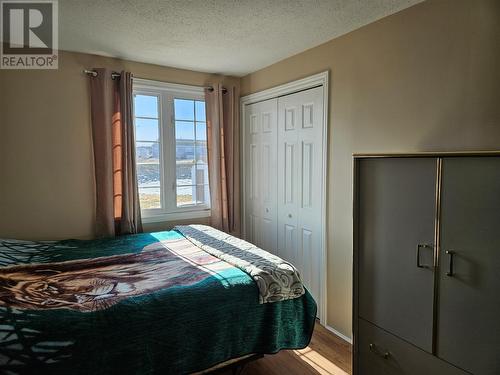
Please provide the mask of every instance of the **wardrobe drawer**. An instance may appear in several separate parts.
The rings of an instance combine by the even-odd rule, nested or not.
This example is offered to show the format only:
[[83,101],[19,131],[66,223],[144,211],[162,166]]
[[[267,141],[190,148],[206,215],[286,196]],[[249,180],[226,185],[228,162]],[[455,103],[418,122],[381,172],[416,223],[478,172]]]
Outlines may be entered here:
[[359,371],[356,375],[427,375],[463,375],[467,373],[408,343],[380,329],[369,322],[359,319],[358,350],[358,367]]

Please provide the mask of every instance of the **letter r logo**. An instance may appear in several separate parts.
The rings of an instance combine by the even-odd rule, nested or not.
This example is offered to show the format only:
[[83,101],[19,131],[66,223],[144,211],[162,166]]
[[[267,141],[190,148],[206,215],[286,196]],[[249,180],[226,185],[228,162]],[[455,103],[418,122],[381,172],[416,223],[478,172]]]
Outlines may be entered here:
[[53,2],[31,2],[2,1],[2,35],[4,44],[3,51],[6,54],[52,54],[54,45],[54,32]]

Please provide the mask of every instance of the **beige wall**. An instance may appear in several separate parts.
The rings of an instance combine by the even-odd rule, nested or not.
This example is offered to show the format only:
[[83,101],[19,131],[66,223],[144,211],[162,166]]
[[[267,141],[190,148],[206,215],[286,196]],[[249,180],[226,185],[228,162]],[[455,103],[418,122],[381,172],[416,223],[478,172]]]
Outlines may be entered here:
[[330,72],[328,214],[328,324],[347,336],[351,336],[352,228],[351,210],[352,194],[352,153],[365,152],[397,152],[500,149],[500,0],[429,0],[425,2],[242,78],[242,94],[247,94],[326,70]]
[[[219,76],[146,64],[137,63],[85,54],[61,52],[58,70],[8,71],[0,69],[0,238],[45,239],[76,238],[88,238],[93,236],[94,201],[93,184],[93,163],[91,139],[89,88],[89,79],[81,70],[96,67],[108,67],[115,70],[129,70],[137,77],[184,84],[201,85],[221,80]],[[157,230],[170,227],[171,223],[145,225],[145,230]]]

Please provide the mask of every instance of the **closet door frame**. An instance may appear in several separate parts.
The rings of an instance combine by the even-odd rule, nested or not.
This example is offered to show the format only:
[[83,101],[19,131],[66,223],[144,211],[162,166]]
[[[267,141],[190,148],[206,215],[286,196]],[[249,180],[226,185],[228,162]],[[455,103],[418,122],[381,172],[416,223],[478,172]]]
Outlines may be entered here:
[[[326,281],[327,239],[326,217],[327,213],[326,206],[327,163],[328,147],[328,116],[329,112],[328,108],[329,98],[329,71],[325,71],[320,73],[298,80],[245,96],[240,98],[240,140],[242,148],[246,144],[245,133],[244,129],[249,125],[245,123],[246,115],[245,111],[247,105],[253,104],[258,102],[277,98],[309,89],[319,87],[323,87],[323,119],[322,123],[323,131],[322,180],[321,184],[322,188],[321,232],[321,240],[320,259],[322,267],[320,270],[321,298],[321,303],[318,315],[321,325],[327,327],[327,285]],[[246,239],[246,224],[245,199],[246,195],[245,186],[246,165],[245,158],[241,158],[241,184],[242,190],[241,199],[242,237]]]

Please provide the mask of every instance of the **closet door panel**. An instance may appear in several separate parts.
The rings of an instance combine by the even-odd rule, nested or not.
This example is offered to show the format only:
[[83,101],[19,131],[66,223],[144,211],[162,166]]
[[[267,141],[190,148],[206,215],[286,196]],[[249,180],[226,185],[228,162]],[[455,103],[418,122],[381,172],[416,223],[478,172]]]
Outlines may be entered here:
[[272,253],[276,253],[277,247],[277,100],[273,99],[265,102],[259,103],[261,107],[261,121],[262,125],[261,140],[261,150],[260,173],[261,179],[260,184],[262,189],[261,202],[261,240],[260,247]]
[[277,243],[277,178],[276,174],[277,162],[277,99],[273,99],[249,105],[246,109],[245,130],[245,143],[244,148],[246,164],[245,181],[245,191],[246,239],[258,246],[272,253],[276,253]]
[[439,256],[439,295],[437,356],[475,374],[500,374],[500,157],[452,157],[443,159],[441,206],[441,250]]
[[248,241],[255,243],[259,242],[258,233],[259,235],[259,227],[258,223],[260,207],[259,167],[260,161],[260,119],[258,107],[252,105],[247,108],[246,115],[246,121],[245,136],[247,140],[245,147],[245,157],[247,161],[247,165],[245,183],[246,183],[245,210],[246,236]]
[[301,100],[301,113],[299,139],[298,191],[299,195],[298,224],[300,235],[299,242],[302,274],[309,289],[316,301],[320,301],[321,294],[320,271],[322,225],[321,214],[323,209],[322,205],[327,203],[322,199],[322,181],[323,161],[323,88],[319,87],[302,93]]
[[322,196],[323,140],[323,87],[318,87],[282,97],[278,101],[278,243],[279,255],[293,263],[299,270],[304,283],[315,299],[320,304],[321,290],[320,275],[321,237],[322,233],[321,218],[323,201]]
[[258,229],[256,225],[256,215],[258,212],[259,203],[258,199],[259,195],[259,187],[258,183],[259,179],[258,171],[259,161],[259,151],[260,145],[259,128],[260,128],[258,112],[256,106],[247,106],[245,123],[246,127],[244,128],[246,141],[244,148],[246,163],[245,188],[246,192],[244,204],[245,204],[245,227],[246,239],[253,243],[257,243],[257,235]]
[[278,102],[278,201],[278,255],[284,259],[292,263],[300,269],[298,253],[299,249],[297,244],[298,238],[297,218],[298,214],[298,191],[297,187],[298,183],[298,149],[297,124],[299,116],[299,106],[295,103],[290,103],[286,97]]
[[[434,276],[433,267],[437,162],[435,158],[379,158],[360,160],[359,165],[359,175],[358,250],[359,258],[358,281],[359,289],[358,304],[360,317],[393,334],[429,352],[432,351]],[[419,256],[417,260],[417,247],[420,243]]]

